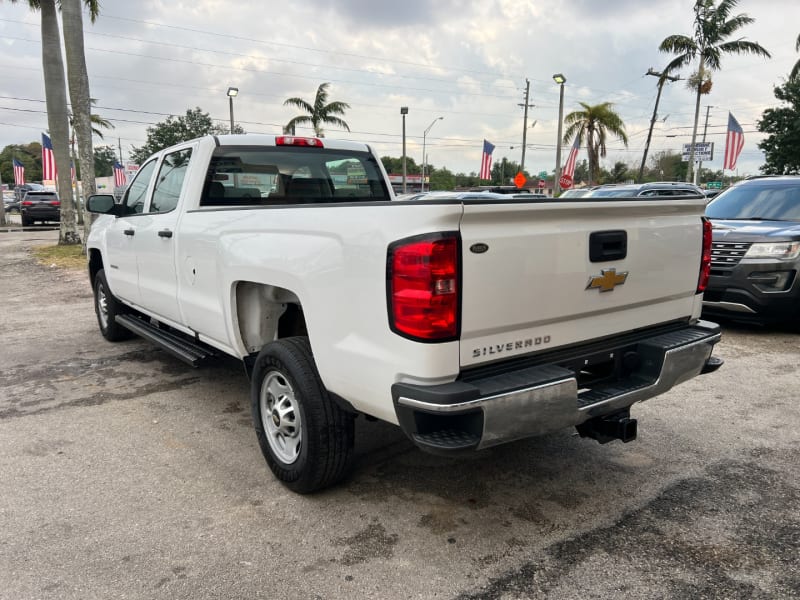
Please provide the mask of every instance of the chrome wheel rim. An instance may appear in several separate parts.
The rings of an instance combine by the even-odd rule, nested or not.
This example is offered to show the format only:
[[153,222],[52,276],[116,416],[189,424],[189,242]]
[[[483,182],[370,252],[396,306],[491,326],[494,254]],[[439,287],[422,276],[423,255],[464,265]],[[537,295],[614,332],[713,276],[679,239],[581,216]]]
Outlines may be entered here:
[[100,283],[97,288],[97,312],[101,327],[105,330],[108,325],[108,302],[104,287],[102,283]]
[[260,408],[262,425],[270,447],[275,456],[288,465],[297,461],[301,447],[302,437],[302,424],[299,406],[295,393],[288,379],[280,371],[271,370],[265,376],[261,386],[260,395]]

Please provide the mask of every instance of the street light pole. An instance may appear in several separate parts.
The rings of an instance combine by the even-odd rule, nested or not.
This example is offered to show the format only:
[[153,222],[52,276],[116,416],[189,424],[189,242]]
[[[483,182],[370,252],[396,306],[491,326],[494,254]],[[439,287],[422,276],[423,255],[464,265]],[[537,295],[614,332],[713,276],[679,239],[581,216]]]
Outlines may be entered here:
[[426,144],[426,137],[429,132],[438,120],[443,120],[442,115],[433,120],[433,122],[424,130],[423,137],[423,147],[422,176],[421,187],[420,192],[424,191],[425,180],[426,160],[425,152]]
[[407,193],[407,174],[406,151],[406,116],[408,113],[408,107],[401,107],[400,112],[402,116],[402,187],[403,193]]
[[553,79],[560,87],[559,111],[557,133],[556,156],[556,163],[554,187],[553,195],[560,193],[561,161],[562,130],[563,120],[564,85],[566,79],[564,75],[560,73],[553,75]]
[[227,91],[227,95],[229,98],[230,124],[230,133],[233,134],[234,130],[234,121],[233,102],[233,98],[238,95],[239,90],[235,87],[229,87]]

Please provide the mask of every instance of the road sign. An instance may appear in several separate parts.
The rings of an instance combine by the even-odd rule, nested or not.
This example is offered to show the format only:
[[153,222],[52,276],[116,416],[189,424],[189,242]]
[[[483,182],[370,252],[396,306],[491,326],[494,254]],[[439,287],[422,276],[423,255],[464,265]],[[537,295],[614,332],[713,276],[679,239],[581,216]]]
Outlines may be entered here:
[[541,189],[545,187],[545,183],[546,183],[544,179],[539,179],[537,187]]
[[564,174],[559,179],[559,184],[562,189],[566,189],[571,188],[573,184],[573,180],[572,176]]
[[709,189],[721,189],[722,185],[722,181],[714,181],[710,182],[706,182],[706,188]]
[[[713,160],[713,156],[714,142],[695,142],[695,162],[709,162]],[[682,151],[682,161],[685,162],[689,161],[691,153],[691,143],[687,144],[683,144]]]
[[547,175],[547,171],[541,171],[538,173],[538,177],[541,179],[546,179]]
[[521,188],[526,184],[527,180],[523,173],[521,171],[516,174],[513,180],[517,188]]

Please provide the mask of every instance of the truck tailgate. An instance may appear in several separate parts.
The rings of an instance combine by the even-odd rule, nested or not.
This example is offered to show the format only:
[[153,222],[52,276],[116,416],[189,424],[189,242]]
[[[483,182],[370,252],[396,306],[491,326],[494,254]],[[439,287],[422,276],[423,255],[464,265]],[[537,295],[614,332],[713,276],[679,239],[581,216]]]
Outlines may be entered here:
[[[599,338],[688,317],[693,314],[701,257],[703,200],[605,200],[588,202],[492,203],[465,202],[461,227],[463,266],[460,363],[465,367]],[[624,257],[619,257],[621,237],[627,245]],[[590,258],[590,240],[594,240],[595,256]]]

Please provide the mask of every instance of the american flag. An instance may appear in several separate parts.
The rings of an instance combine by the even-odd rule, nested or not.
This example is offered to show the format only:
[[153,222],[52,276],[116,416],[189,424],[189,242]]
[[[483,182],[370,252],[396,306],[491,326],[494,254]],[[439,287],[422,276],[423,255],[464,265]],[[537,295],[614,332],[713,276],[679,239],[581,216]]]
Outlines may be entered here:
[[113,167],[115,187],[121,187],[125,186],[127,182],[125,173],[124,168],[118,161],[115,161]]
[[492,154],[495,146],[486,140],[484,140],[480,171],[479,174],[479,179],[490,180],[491,178]]
[[24,177],[24,173],[25,169],[23,164],[15,158],[13,160],[13,171],[14,175],[15,185],[24,185],[25,182]]
[[42,168],[43,172],[42,176],[43,180],[55,180],[57,177],[57,172],[52,143],[50,137],[43,133],[42,136]]
[[76,179],[76,171],[74,161],[70,160],[70,169],[71,181],[74,183]]
[[744,137],[742,128],[730,112],[729,115],[723,169],[735,170],[738,157],[742,150],[744,143]]
[[574,172],[576,164],[577,155],[579,151],[580,147],[580,139],[577,135],[573,144],[566,162],[562,171],[562,176],[568,176],[572,179],[574,176]]

